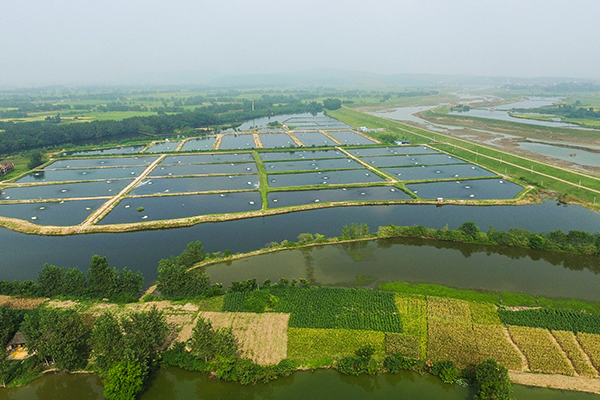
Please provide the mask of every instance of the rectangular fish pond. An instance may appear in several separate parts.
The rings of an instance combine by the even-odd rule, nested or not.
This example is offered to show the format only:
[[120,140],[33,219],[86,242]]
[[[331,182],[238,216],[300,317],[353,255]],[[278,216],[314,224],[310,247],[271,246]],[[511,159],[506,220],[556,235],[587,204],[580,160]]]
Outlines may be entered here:
[[268,182],[270,187],[287,187],[294,186],[317,185],[346,184],[361,183],[381,182],[385,180],[367,169],[356,169],[354,170],[331,171],[325,172],[310,172],[290,174],[280,174],[268,175]]
[[314,147],[327,146],[333,146],[338,145],[326,136],[319,132],[294,132],[295,136],[307,147],[316,146]]
[[10,204],[0,204],[0,216],[20,219],[25,220],[35,224],[43,225],[64,226],[77,225],[84,221],[87,217],[108,200],[93,199],[95,200],[84,200],[53,202]]
[[472,200],[493,199],[509,199],[513,198],[525,188],[514,183],[500,179],[482,179],[480,180],[473,180],[425,183],[411,184],[407,184],[406,187],[420,198],[427,199],[434,199],[439,198]]
[[225,174],[258,173],[257,168],[255,163],[219,163],[215,164],[188,164],[162,165],[157,166],[149,175],[152,176],[171,176],[194,175]]
[[345,158],[346,156],[343,152],[336,150],[297,150],[299,151],[279,152],[266,152],[258,153],[265,163],[271,160],[294,160],[307,159],[330,158]]
[[342,144],[349,145],[364,145],[375,144],[376,142],[372,140],[366,138],[354,132],[350,131],[329,131],[328,133],[333,137],[339,140]]
[[147,167],[143,166],[141,167],[121,167],[99,168],[77,169],[61,169],[36,171],[25,176],[15,183],[59,182],[66,181],[79,181],[100,180],[126,178],[133,178],[139,176]]
[[198,164],[209,163],[230,162],[234,162],[255,161],[250,153],[215,153],[213,154],[183,155],[169,155],[158,165],[185,164]]
[[[244,212],[260,210],[262,205],[260,193],[256,191],[250,192],[211,194],[132,198],[125,198],[104,218],[99,223],[100,225],[138,222],[182,218],[202,215]],[[140,206],[143,210],[137,211]]]
[[128,146],[95,150],[81,151],[69,153],[66,155],[73,156],[99,155],[108,155],[127,154],[131,154],[138,153],[146,146],[142,145],[135,146]]
[[312,170],[343,169],[349,169],[364,168],[364,166],[352,159],[334,158],[336,159],[328,159],[296,160],[269,162],[264,162],[265,169],[269,172],[291,171]]
[[357,156],[388,155],[395,155],[418,154],[439,154],[439,151],[423,146],[392,146],[388,147],[365,148],[357,149],[347,149],[350,153]]
[[172,152],[176,151],[177,148],[181,142],[182,141],[172,141],[174,142],[168,141],[170,142],[164,142],[156,143],[151,147],[147,150],[146,149],[145,153],[159,153]]
[[190,151],[196,151],[211,150],[216,139],[216,137],[213,136],[209,137],[204,137],[195,139],[191,139],[185,142],[180,150],[181,152]]
[[405,167],[380,168],[381,170],[394,176],[401,180],[422,180],[453,179],[495,176],[496,174],[492,172],[471,164],[451,164],[449,165],[409,166]]
[[253,135],[249,134],[229,134],[223,136],[219,149],[235,150],[236,149],[251,149],[256,147]]
[[38,185],[23,187],[13,187],[4,189],[0,191],[0,200],[21,200],[44,199],[88,198],[93,197],[114,196],[133,181],[130,179],[122,179],[120,180],[112,180],[91,182]]
[[142,181],[137,187],[132,190],[131,195],[149,195],[167,193],[177,193],[230,190],[251,190],[259,188],[259,179],[257,175],[231,175],[229,176],[215,176],[201,177],[179,178],[155,178]]
[[395,187],[379,186],[374,187],[344,188],[314,190],[284,191],[270,192],[268,195],[269,207],[272,208],[327,202],[360,201],[374,201],[411,199],[412,197]]
[[148,166],[158,158],[155,156],[138,156],[134,157],[123,157],[101,158],[75,159],[59,160],[45,167],[44,170],[53,169],[78,168],[90,168],[114,166]]
[[288,134],[284,133],[270,133],[266,134],[262,133],[259,135],[264,148],[278,148],[297,147],[296,143],[292,139]]
[[387,167],[409,165],[426,165],[451,164],[466,163],[462,160],[445,154],[433,154],[429,155],[417,155],[377,156],[361,157],[363,161],[368,163],[375,167]]

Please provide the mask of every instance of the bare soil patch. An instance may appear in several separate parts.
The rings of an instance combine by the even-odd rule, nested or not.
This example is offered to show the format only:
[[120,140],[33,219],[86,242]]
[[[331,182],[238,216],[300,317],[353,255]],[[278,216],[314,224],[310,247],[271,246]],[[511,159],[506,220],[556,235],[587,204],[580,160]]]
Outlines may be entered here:
[[525,385],[563,390],[587,392],[600,394],[600,378],[592,378],[569,376],[554,374],[541,374],[511,371],[509,374],[513,383]]

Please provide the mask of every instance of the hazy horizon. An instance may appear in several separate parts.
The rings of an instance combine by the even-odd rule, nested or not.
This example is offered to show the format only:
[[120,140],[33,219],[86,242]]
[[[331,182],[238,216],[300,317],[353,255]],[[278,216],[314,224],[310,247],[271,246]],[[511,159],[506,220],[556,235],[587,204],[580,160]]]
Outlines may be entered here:
[[542,77],[563,77],[577,79],[599,79],[600,53],[594,39],[600,36],[600,25],[596,21],[600,11],[600,2],[577,0],[568,3],[557,1],[396,1],[378,0],[366,2],[337,0],[326,2],[308,0],[303,2],[262,0],[251,2],[236,0],[227,2],[182,0],[169,4],[155,0],[118,2],[114,0],[101,2],[66,0],[43,2],[25,0],[4,5],[0,27],[0,86],[22,86],[120,84],[183,83],[190,80],[200,83],[224,76],[281,74],[321,70],[359,72],[387,75],[398,74],[423,74],[529,78]]

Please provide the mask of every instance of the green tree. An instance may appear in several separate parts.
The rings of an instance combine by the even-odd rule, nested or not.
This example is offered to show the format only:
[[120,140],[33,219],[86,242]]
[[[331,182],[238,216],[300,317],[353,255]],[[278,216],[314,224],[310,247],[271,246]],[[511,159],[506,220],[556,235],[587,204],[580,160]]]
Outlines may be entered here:
[[158,350],[163,346],[170,331],[170,329],[166,321],[165,315],[154,306],[149,311],[129,314],[121,318],[121,324],[124,334],[123,338],[125,351],[125,361],[137,363],[145,367],[155,355]]
[[144,279],[143,275],[140,271],[134,272],[126,268],[124,268],[119,274],[118,288],[117,292],[117,296],[120,300],[127,301],[133,301],[137,299],[140,295],[142,291]]
[[195,241],[187,244],[186,248],[177,258],[177,263],[187,268],[191,267],[191,266],[204,260],[205,254],[203,246],[200,241]]
[[31,152],[30,159],[27,165],[28,169],[33,169],[40,165],[44,163],[44,159],[43,158],[44,154],[39,150],[35,150]]
[[476,367],[476,380],[479,391],[474,397],[475,400],[510,400],[511,398],[512,388],[507,368],[505,366],[498,364],[495,359],[490,358],[485,360]]
[[186,297],[193,297],[201,295],[210,289],[210,279],[207,274],[198,269],[188,270],[187,266],[178,263],[178,259],[173,258],[169,259],[164,259],[159,262],[157,285],[157,290],[167,297],[181,298]]
[[113,366],[108,372],[108,380],[104,386],[104,396],[110,400],[134,400],[143,386],[143,379],[141,366],[131,362],[120,362]]
[[91,345],[94,357],[98,366],[102,372],[111,368],[123,358],[124,348],[123,334],[118,320],[112,313],[103,313],[95,322],[91,337]]
[[227,359],[232,359],[237,357],[238,347],[238,342],[232,332],[232,328],[223,328],[215,332],[213,339],[214,350],[217,357],[221,357]]
[[45,264],[41,271],[39,272],[37,277],[39,294],[42,296],[52,297],[53,296],[73,296],[80,297],[87,294],[86,280],[84,274],[76,268],[57,267],[53,265]]
[[323,101],[323,105],[325,109],[332,110],[336,110],[340,108],[341,108],[342,103],[340,99],[334,98],[328,98]]
[[215,355],[215,351],[213,343],[215,333],[210,322],[201,317],[200,316],[193,330],[192,335],[189,341],[189,345],[194,355],[206,361],[212,360]]
[[464,223],[457,229],[460,231],[467,237],[467,239],[473,240],[477,239],[478,236],[480,232],[481,232],[479,227],[477,227],[473,221],[469,221]]
[[115,268],[111,268],[106,258],[98,255],[94,255],[89,265],[89,269],[87,273],[87,277],[88,287],[94,296],[102,298],[111,298],[118,292],[119,276],[118,272]]

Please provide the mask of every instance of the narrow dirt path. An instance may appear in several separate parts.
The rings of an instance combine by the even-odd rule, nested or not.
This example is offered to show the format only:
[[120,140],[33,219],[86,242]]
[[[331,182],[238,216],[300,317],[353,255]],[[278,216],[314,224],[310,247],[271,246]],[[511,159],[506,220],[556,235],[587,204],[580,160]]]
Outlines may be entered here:
[[[368,163],[350,153],[346,150],[339,147],[335,147],[337,148],[335,149],[340,151],[355,161],[364,166],[372,172],[379,176],[380,176],[382,171],[380,171],[375,168]],[[386,180],[391,183],[396,183],[400,182],[400,181],[386,174]]]
[[255,148],[260,148],[260,149],[264,148],[262,141],[259,134],[258,133],[254,133],[252,134],[255,144]]
[[343,143],[342,142],[331,135],[326,131],[322,130],[319,131],[319,132],[326,136],[328,139],[332,140],[335,144],[339,145],[343,145]]
[[519,347],[515,344],[509,332],[507,327],[504,327],[504,331],[508,342],[512,345],[521,357],[522,359],[522,363],[523,367],[522,371],[525,372],[530,371],[529,364],[529,363],[526,357],[522,352]]
[[305,147],[304,143],[293,133],[291,131],[287,131],[288,136],[300,147]]

